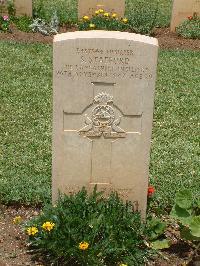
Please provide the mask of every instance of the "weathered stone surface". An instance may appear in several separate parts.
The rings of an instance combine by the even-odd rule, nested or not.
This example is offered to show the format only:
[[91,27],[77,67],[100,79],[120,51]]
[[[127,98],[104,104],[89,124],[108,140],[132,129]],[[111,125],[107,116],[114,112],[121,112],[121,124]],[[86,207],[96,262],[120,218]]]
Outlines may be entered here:
[[4,15],[8,14],[7,9],[7,0],[0,0],[0,15]]
[[68,193],[76,192],[84,186],[90,191],[97,184],[98,188],[106,191],[117,190],[122,197],[135,202],[135,209],[140,209],[144,218],[146,209],[150,148],[152,125],[158,47],[156,39],[141,35],[117,32],[95,31],[88,32],[76,32],[57,35],[54,40],[54,106],[53,129],[53,202],[57,198],[58,190]]
[[117,13],[119,17],[123,17],[124,16],[125,8],[125,0],[84,0],[79,0],[78,3],[78,17],[81,18],[86,15],[92,16],[96,10],[102,9],[107,11],[108,12],[113,12]]
[[200,15],[200,0],[174,0],[173,5],[172,15],[171,20],[171,27],[170,25],[171,31],[175,31],[176,27],[180,25],[183,21],[188,19],[188,16],[192,16],[195,12],[196,13],[199,15]]
[[[16,12],[16,16],[21,16],[23,15],[32,16],[32,0],[14,0],[14,5]],[[0,15],[6,15],[8,14],[7,5],[7,0],[0,0]]]
[[26,15],[28,16],[32,16],[32,11],[33,9],[32,4],[32,0],[15,0],[16,16]]

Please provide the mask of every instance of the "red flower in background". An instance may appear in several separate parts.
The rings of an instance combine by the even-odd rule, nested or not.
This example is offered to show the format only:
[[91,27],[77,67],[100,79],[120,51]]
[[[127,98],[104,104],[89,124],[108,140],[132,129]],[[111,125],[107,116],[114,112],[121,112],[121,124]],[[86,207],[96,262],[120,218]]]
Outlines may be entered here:
[[188,19],[191,20],[193,19],[193,16],[188,16]]
[[149,186],[148,188],[148,192],[147,193],[148,197],[154,196],[153,195],[155,192],[155,188],[153,186]]

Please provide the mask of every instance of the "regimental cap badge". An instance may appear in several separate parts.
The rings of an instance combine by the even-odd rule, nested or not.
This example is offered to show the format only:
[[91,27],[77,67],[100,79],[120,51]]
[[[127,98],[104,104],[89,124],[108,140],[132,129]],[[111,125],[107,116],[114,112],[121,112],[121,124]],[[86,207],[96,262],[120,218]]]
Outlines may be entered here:
[[103,93],[99,93],[94,99],[94,102],[96,103],[103,104],[101,105],[111,103],[113,102],[113,96],[110,95],[104,92],[101,92]]

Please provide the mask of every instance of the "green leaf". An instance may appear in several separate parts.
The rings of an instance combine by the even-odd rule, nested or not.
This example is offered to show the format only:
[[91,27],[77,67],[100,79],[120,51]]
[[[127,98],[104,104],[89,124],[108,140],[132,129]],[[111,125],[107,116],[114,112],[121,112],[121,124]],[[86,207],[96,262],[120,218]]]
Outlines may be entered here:
[[149,238],[152,240],[157,238],[164,233],[164,232],[166,228],[166,223],[162,222],[160,219],[156,218],[152,218],[152,220],[150,220],[148,225],[150,230],[150,234]]
[[181,208],[186,209],[190,209],[192,206],[193,201],[192,194],[190,190],[184,189],[186,190],[183,190],[179,191],[176,195],[176,204]]
[[189,225],[192,219],[192,217],[190,211],[179,207],[180,206],[176,205],[172,208],[171,214],[170,212],[171,217],[172,217],[179,220],[183,225]]
[[196,204],[199,209],[200,207],[200,199],[198,199],[197,201],[196,199]]
[[170,247],[171,245],[171,244],[170,240],[166,239],[162,240],[157,240],[151,243],[151,247],[156,250],[166,249]]
[[196,237],[199,237],[200,239],[200,216],[196,216],[194,217],[193,218],[191,222],[190,225],[191,234]]
[[188,227],[184,227],[180,232],[180,234],[181,238],[186,240],[193,241],[200,241],[200,238],[198,237],[193,236],[191,233],[191,232]]

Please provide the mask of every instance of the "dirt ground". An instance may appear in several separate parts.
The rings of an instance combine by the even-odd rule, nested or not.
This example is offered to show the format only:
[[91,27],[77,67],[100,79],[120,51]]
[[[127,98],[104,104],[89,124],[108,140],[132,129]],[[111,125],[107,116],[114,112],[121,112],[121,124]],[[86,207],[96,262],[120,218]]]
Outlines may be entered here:
[[[156,28],[153,34],[154,37],[158,38],[160,48],[165,49],[185,49],[196,50],[200,50],[200,40],[187,39],[183,39],[185,38],[179,36],[175,33],[170,32],[169,28]],[[12,27],[12,33],[0,33],[0,40],[10,40],[23,42],[32,43],[41,43],[52,44],[53,40],[53,36],[45,36],[39,33],[28,33],[22,32],[18,30],[14,27]],[[60,28],[60,33],[72,31],[78,30],[75,28]]]
[[[38,215],[40,212],[40,208],[20,207],[11,207],[0,205],[0,266],[24,266],[22,265],[31,266],[35,265],[40,266],[51,266],[42,259],[35,261],[33,257],[30,253],[26,239],[28,239],[23,230],[22,224],[20,225],[13,224],[13,219],[17,216],[21,216],[23,220],[22,221],[23,223],[28,221],[33,217]],[[168,229],[167,236],[172,240],[174,244],[169,249],[164,252],[160,253],[160,257],[155,260],[157,261],[150,261],[146,266],[183,266],[187,265],[192,266],[200,266],[200,256],[193,259],[194,250],[191,245],[185,243],[177,239],[177,232],[174,232],[174,229]],[[191,258],[190,265],[185,263]],[[58,266],[62,266],[61,264]]]

